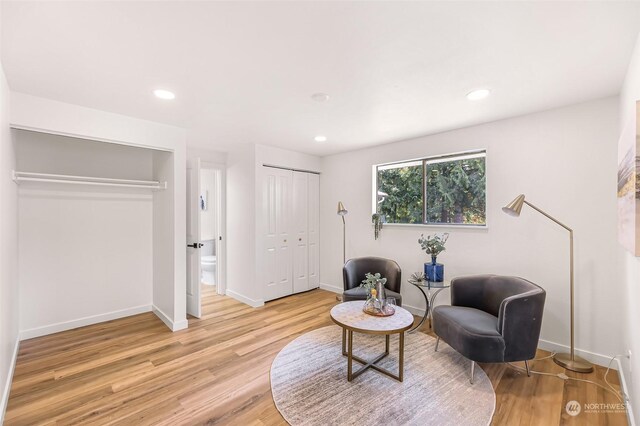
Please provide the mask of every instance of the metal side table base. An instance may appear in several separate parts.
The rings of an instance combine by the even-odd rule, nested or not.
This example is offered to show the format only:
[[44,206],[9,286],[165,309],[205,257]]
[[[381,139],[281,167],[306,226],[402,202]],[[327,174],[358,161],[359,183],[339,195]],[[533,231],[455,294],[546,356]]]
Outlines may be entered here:
[[[408,331],[408,333],[413,333],[417,331],[424,323],[427,319],[431,317],[431,312],[436,298],[439,293],[446,288],[449,288],[450,284],[448,281],[440,283],[432,283],[429,285],[420,285],[410,281],[409,282],[421,290],[425,300],[425,313],[420,322]],[[434,290],[433,294],[431,294],[431,290]]]

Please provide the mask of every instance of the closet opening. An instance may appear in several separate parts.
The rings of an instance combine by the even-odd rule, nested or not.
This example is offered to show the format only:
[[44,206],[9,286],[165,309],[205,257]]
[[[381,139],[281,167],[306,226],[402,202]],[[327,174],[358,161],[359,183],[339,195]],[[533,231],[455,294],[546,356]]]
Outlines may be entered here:
[[12,173],[18,188],[18,256],[21,327],[22,338],[36,337],[91,324],[152,311],[172,330],[187,324],[184,320],[178,324],[181,313],[175,307],[175,263],[176,259],[174,197],[175,192],[174,152],[48,133],[14,129],[12,134],[16,144],[16,170]]

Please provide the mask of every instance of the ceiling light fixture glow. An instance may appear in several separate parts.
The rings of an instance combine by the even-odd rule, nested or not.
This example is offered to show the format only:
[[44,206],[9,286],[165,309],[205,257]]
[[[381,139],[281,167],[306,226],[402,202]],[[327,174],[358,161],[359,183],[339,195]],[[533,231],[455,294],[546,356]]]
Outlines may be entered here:
[[466,96],[468,100],[473,100],[471,101],[479,100],[483,99],[489,96],[490,92],[490,90],[486,89],[478,89],[468,92]]
[[316,93],[311,96],[311,97],[314,101],[319,102],[324,102],[328,101],[330,97],[328,94],[324,93]]
[[317,142],[325,142],[327,141],[327,137],[322,135],[319,135],[314,138],[314,140]]
[[154,95],[158,98],[166,100],[172,100],[175,98],[175,94],[172,92],[167,90],[161,89],[157,89],[153,91]]

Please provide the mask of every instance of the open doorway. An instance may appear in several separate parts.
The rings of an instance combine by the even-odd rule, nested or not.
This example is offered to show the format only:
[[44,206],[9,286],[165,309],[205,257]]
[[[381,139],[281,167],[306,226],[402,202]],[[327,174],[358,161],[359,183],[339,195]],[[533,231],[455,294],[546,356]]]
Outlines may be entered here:
[[224,165],[202,161],[198,158],[188,159],[187,166],[187,304],[187,314],[200,319],[204,313],[209,315],[214,301],[226,293],[225,270],[225,243],[225,200],[226,196],[225,171]]
[[223,170],[219,167],[202,161],[200,171],[200,192],[199,203],[200,225],[200,241],[202,245],[200,252],[202,304],[204,310],[207,297],[225,293],[225,284],[222,277],[223,267],[223,235],[222,222],[223,210],[222,206],[223,184]]

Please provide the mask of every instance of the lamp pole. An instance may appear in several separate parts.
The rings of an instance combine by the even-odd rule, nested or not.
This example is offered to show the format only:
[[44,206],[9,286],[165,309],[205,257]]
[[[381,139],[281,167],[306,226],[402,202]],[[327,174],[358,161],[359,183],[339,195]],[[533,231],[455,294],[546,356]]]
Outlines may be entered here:
[[513,201],[502,210],[506,213],[515,216],[519,216],[523,204],[527,205],[565,229],[569,232],[570,252],[570,353],[556,353],[553,358],[557,364],[569,370],[582,373],[591,373],[594,369],[593,364],[586,360],[580,357],[575,355],[574,336],[574,234],[572,229],[534,205],[525,200],[525,196],[521,194]]
[[337,210],[337,214],[342,217],[343,225],[343,264],[347,263],[346,262],[346,225],[345,216],[348,212],[341,201],[338,202]]
[[347,263],[346,262],[346,223],[344,215],[342,215],[343,227],[343,264]]

